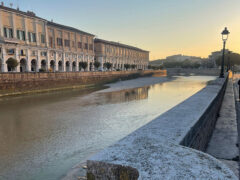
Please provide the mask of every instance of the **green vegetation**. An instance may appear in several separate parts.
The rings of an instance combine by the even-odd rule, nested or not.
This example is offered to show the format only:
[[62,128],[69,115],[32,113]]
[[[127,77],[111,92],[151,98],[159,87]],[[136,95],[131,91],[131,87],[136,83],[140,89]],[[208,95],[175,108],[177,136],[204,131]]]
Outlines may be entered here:
[[132,66],[129,64],[124,64],[124,68],[127,70]]
[[164,62],[163,66],[166,68],[199,68],[201,66],[200,62],[197,61],[195,62],[187,59],[183,61],[173,61],[167,62],[169,61]]
[[99,61],[95,61],[94,63],[94,67],[97,69],[100,67],[101,63]]
[[133,63],[131,66],[132,69],[135,69],[136,67],[135,63],[134,65]]
[[18,65],[19,64],[16,59],[10,57],[6,62],[9,69],[10,67],[11,71],[15,69]]
[[112,67],[112,63],[106,62],[105,64],[104,62],[104,67],[108,69],[108,70]]
[[[229,54],[225,54],[224,59],[224,65],[227,66],[229,65],[231,67],[236,65],[240,65],[240,54],[236,53],[231,53]],[[217,66],[221,66],[222,56],[220,56],[220,57],[216,59],[216,62]],[[229,62],[228,60],[229,58]]]
[[86,62],[79,62],[79,68],[84,69],[84,70],[88,67],[88,63]]

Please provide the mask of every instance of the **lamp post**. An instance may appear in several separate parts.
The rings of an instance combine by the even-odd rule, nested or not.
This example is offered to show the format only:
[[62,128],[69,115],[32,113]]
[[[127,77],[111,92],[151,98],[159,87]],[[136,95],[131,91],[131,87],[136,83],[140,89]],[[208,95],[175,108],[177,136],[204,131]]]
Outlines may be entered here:
[[227,29],[227,28],[226,26],[224,30],[223,30],[221,34],[222,34],[223,46],[223,52],[221,66],[221,70],[219,78],[224,78],[224,58],[225,48],[226,42],[228,38],[229,33],[230,33]]

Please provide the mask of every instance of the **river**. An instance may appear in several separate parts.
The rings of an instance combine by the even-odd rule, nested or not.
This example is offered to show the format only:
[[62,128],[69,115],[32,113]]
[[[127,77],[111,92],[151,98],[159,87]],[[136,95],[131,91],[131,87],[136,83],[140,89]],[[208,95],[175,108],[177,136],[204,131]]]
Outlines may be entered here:
[[[86,160],[90,156],[127,135],[183,101],[197,92],[206,86],[207,82],[216,78],[211,76],[191,76],[187,77],[154,77],[161,80],[153,85],[147,85],[143,83],[146,86],[135,88],[125,89],[128,85],[121,90],[114,91],[94,89],[85,91],[81,90],[72,90],[64,91],[5,98],[0,99],[0,180],[4,179],[15,180],[50,180],[61,179],[75,165]],[[148,82],[152,80],[151,78],[140,78],[141,82]],[[114,88],[122,85],[113,84]],[[138,80],[132,80],[128,83],[134,82]]]

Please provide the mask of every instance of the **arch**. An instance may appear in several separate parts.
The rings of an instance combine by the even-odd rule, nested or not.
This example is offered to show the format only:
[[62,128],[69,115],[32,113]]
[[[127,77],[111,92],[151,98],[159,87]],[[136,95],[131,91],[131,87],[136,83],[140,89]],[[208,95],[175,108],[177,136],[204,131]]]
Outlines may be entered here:
[[20,72],[26,72],[27,70],[27,63],[26,58],[25,60],[24,58],[20,60]]
[[36,72],[37,70],[37,61],[34,59],[32,59],[31,62],[31,70],[32,72]]
[[58,62],[58,71],[63,71],[63,64],[61,60]]
[[47,69],[47,64],[46,60],[42,60],[41,63],[41,69],[44,71],[48,70]]
[[55,62],[56,61],[52,60],[50,62],[50,67],[52,72],[55,72]]
[[70,70],[70,62],[68,61],[67,60],[65,64],[66,68],[66,72],[69,72]]
[[72,63],[72,71],[75,72],[76,70],[76,62],[74,60]]

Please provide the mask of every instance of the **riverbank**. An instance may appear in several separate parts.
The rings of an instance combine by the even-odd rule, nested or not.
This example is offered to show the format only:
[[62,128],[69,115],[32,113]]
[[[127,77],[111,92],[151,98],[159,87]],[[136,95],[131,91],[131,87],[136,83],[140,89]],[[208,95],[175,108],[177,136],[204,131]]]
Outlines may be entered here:
[[100,72],[75,72],[53,73],[4,73],[0,74],[0,97],[6,96],[27,94],[34,93],[40,93],[52,91],[56,91],[70,89],[82,89],[95,86],[99,86],[103,85],[107,83],[114,82],[120,80],[133,79],[133,78],[156,75],[165,76],[167,71],[156,70],[158,71],[148,70],[145,71],[122,71]]

